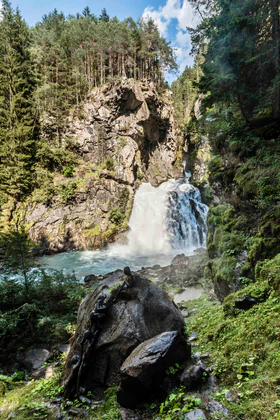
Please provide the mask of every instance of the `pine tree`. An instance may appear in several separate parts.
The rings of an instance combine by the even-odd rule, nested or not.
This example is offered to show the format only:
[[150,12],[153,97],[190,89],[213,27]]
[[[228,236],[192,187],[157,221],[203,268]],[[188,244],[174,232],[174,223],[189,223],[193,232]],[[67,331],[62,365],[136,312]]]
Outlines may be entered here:
[[35,140],[35,120],[32,97],[34,89],[33,69],[31,63],[29,49],[30,43],[28,27],[22,18],[18,10],[14,13],[9,2],[5,0],[3,0],[2,19],[0,23],[1,38],[0,39],[0,55],[1,59],[0,64],[0,177],[1,181],[0,188],[2,192],[14,198],[19,199],[30,190],[32,179],[32,166],[34,154]]
[[109,22],[110,18],[105,8],[103,8],[101,14],[99,18],[99,20],[105,22]]

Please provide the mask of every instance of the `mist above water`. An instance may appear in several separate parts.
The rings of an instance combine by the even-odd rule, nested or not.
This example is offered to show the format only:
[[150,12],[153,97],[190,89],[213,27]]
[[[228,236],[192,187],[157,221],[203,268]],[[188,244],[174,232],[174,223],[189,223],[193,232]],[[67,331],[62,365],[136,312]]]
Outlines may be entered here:
[[188,177],[177,180],[169,180],[156,188],[147,183],[143,183],[136,192],[132,211],[129,223],[129,229],[126,243],[116,243],[109,246],[105,249],[94,251],[73,251],[52,256],[46,256],[39,259],[46,267],[70,272],[74,270],[78,278],[90,274],[105,274],[128,265],[133,270],[137,270],[144,266],[152,266],[156,264],[168,265],[174,256],[181,252],[190,256],[197,247],[205,247],[206,241],[206,220],[208,208],[205,204],[201,203],[201,198],[199,190],[189,183]]

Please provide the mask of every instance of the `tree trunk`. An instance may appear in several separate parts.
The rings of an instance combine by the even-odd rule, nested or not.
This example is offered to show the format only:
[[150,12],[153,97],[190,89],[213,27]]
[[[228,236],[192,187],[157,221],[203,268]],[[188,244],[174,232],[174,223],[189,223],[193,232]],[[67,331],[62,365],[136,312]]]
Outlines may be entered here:
[[122,76],[125,77],[126,77],[125,64],[125,60],[124,47],[122,47]]
[[280,29],[279,6],[279,0],[270,0],[271,7],[272,29],[273,46],[274,58],[275,82],[274,96],[273,109],[273,118],[279,118],[280,114]]

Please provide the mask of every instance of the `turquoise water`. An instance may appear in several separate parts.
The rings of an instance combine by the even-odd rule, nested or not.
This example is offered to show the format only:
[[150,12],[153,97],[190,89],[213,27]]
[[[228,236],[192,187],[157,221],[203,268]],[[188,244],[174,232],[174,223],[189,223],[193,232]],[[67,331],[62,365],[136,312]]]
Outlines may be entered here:
[[178,252],[174,251],[174,253],[169,255],[163,254],[158,254],[149,256],[137,255],[118,255],[109,250],[102,250],[98,251],[72,251],[50,256],[45,256],[38,258],[38,262],[42,267],[58,270],[62,270],[71,274],[74,270],[76,276],[81,279],[85,276],[90,274],[101,275],[129,266],[134,271],[141,269],[143,267],[149,267],[159,263],[162,266],[169,265],[172,259]]

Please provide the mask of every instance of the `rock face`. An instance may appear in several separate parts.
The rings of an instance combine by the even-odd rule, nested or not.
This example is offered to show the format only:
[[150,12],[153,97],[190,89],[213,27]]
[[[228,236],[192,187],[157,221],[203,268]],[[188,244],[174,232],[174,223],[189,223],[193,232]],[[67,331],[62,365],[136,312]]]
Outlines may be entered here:
[[117,232],[124,230],[128,219],[136,187],[143,181],[149,182],[153,185],[158,185],[169,178],[182,176],[181,164],[176,162],[180,139],[174,125],[171,91],[166,91],[160,96],[153,82],[124,79],[93,90],[78,115],[73,114],[69,120],[69,127],[61,146],[67,149],[68,143],[76,150],[80,157],[73,177],[69,179],[61,175],[54,178],[54,185],[60,188],[61,194],[45,200],[35,194],[24,207],[19,204],[17,211],[20,212],[34,242],[39,243],[41,252],[54,252],[75,249],[94,249],[114,240]]
[[190,358],[191,352],[190,346],[178,331],[171,331],[160,334],[151,339],[144,342],[137,347],[124,362],[121,368],[121,383],[117,395],[117,400],[119,404],[125,407],[132,408],[154,395],[166,376],[166,371],[169,367],[178,363],[186,362]]
[[155,283],[160,286],[166,286],[166,284],[175,285],[180,287],[183,289],[189,286],[196,285],[203,276],[204,271],[207,261],[206,249],[200,248],[195,251],[194,255],[186,256],[183,254],[178,255],[172,260],[170,265],[163,267],[157,265],[153,267],[144,268],[138,272],[151,279]]
[[146,279],[133,274],[129,287],[125,285],[121,288],[114,288],[113,292],[104,286],[99,287],[85,298],[79,309],[77,329],[67,360],[64,375],[66,397],[70,398],[76,393],[81,394],[115,384],[120,382],[120,368],[124,361],[139,344],[166,331],[176,331],[181,337],[184,327],[184,321],[180,312],[165,292],[154,285]]

